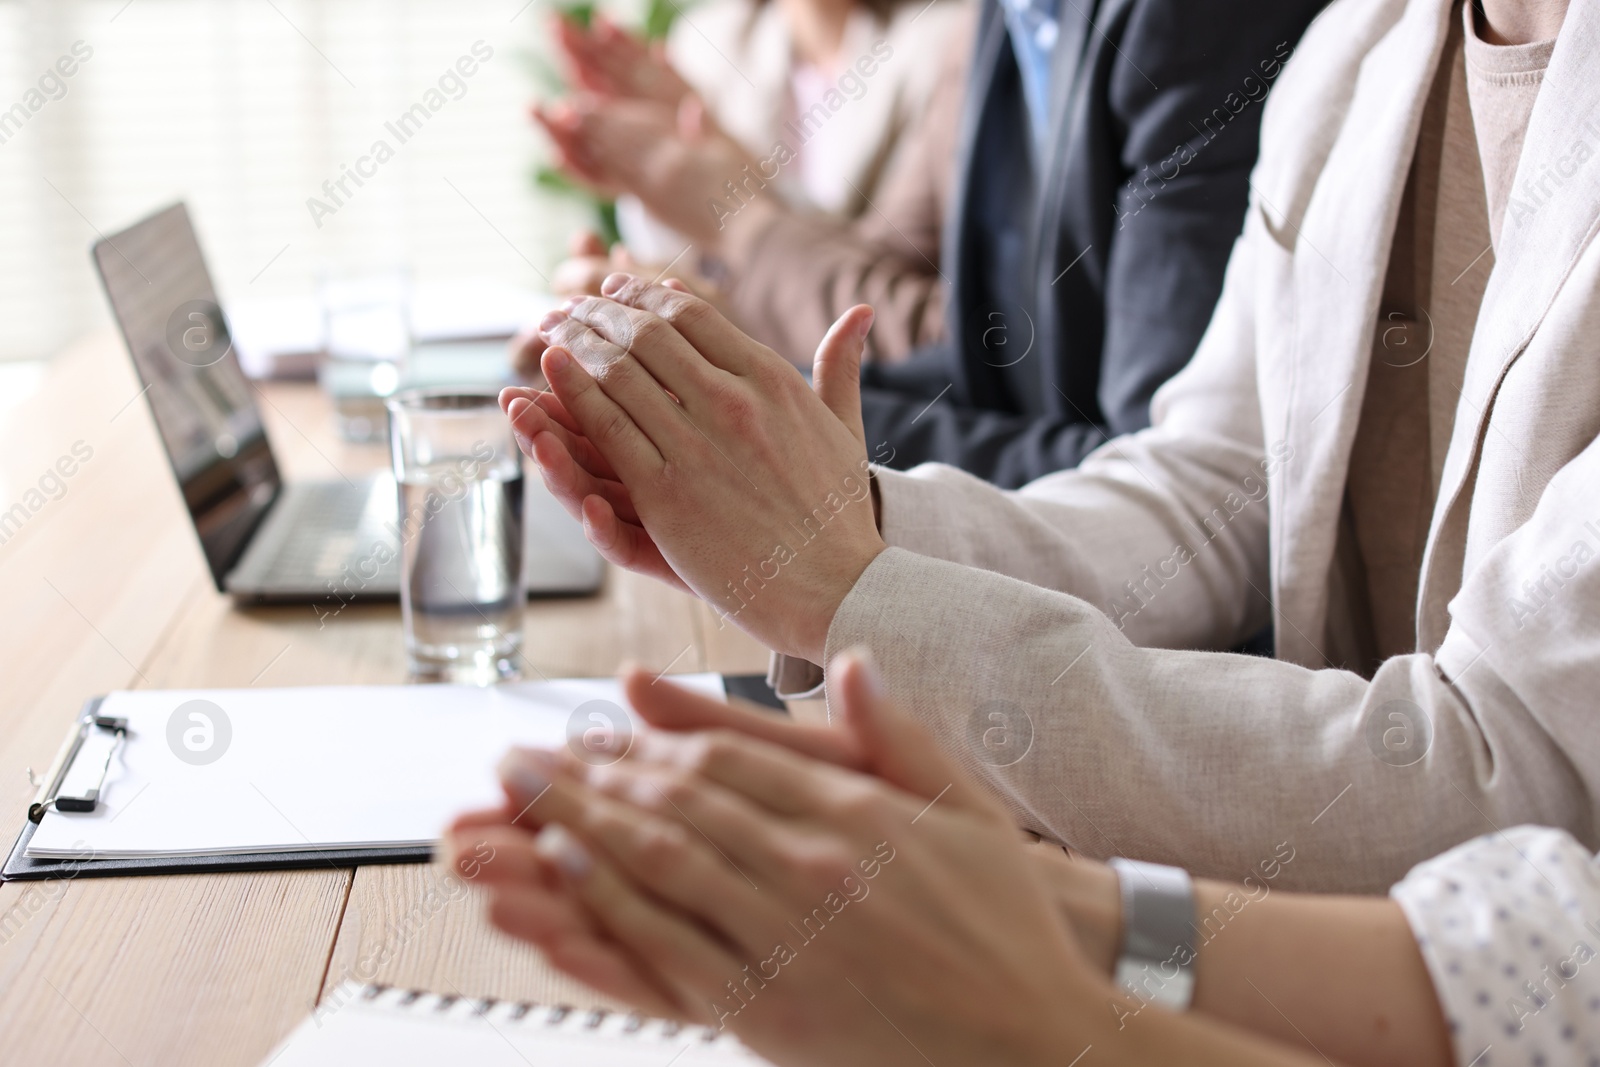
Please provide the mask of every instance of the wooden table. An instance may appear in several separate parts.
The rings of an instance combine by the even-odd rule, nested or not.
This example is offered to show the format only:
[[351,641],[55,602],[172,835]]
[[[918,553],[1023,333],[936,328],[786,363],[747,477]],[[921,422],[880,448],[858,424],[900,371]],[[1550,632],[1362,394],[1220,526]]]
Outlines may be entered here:
[[[436,867],[410,865],[231,874],[79,879],[0,885],[0,1058],[14,1064],[255,1065],[346,975],[440,992],[592,1005],[604,998],[555,973],[537,953],[486,926],[478,899],[452,891]],[[27,771],[44,772],[85,697],[115,689],[396,683],[405,677],[397,606],[350,607],[321,629],[310,606],[239,610],[214,590],[122,345],[109,333],[97,333],[58,357],[38,394],[0,417],[0,513],[23,502],[26,520],[0,534],[0,830],[8,851],[33,793]],[[612,570],[599,597],[529,604],[525,617],[525,655],[546,676],[602,676],[629,659],[676,672],[764,670],[766,651],[693,600],[652,581]],[[354,477],[385,465],[385,449],[337,442],[328,405],[311,385],[273,384],[257,391],[271,440],[288,477]],[[27,494],[77,443],[92,456],[40,495]]]

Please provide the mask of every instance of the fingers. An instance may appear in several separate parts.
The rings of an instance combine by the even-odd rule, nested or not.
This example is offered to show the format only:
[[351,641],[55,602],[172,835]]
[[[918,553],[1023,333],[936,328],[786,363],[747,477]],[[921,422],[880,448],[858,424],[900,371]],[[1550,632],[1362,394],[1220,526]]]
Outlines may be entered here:
[[529,443],[529,454],[537,463],[545,486],[575,520],[583,521],[583,502],[595,497],[606,502],[610,513],[621,522],[637,525],[639,521],[627,489],[620,482],[595,478],[573,460],[569,451],[552,433],[542,432]]
[[[594,829],[607,853],[626,871],[671,902],[714,923],[723,923],[750,952],[765,946],[770,930],[783,919],[767,910],[771,892],[781,889],[791,868],[778,858],[806,850],[807,834],[742,797],[701,776],[660,764],[629,760],[598,766],[565,758],[566,771],[594,793],[621,802],[611,811],[615,824],[598,821]],[[715,885],[716,900],[706,898],[708,890]]]
[[540,821],[565,825],[658,898],[702,920],[747,951],[759,950],[782,919],[771,911],[748,871],[757,870],[759,879],[776,873],[770,857],[771,819],[761,820],[754,808],[710,784],[681,776],[675,781],[659,768],[596,768],[558,752],[514,748],[501,763],[506,790],[528,795]]
[[610,344],[630,353],[657,382],[682,400],[691,418],[698,418],[713,395],[721,391],[728,379],[677,330],[660,316],[606,299],[594,298],[574,302],[568,313],[575,322],[581,323]]
[[641,526],[619,520],[615,511],[606,500],[598,496],[588,496],[583,499],[579,518],[583,525],[586,537],[604,559],[615,565],[657,579],[693,596],[693,591],[671,566],[647,531]]
[[777,814],[794,818],[821,817],[834,810],[843,795],[862,780],[861,776],[744,734],[716,731],[683,735],[651,732],[638,735],[625,758],[693,772]]
[[596,495],[606,501],[622,521],[637,524],[639,520],[626,487],[614,480],[597,478],[575,461],[569,447],[555,434],[545,430],[535,435],[528,445],[528,453],[537,463],[546,486],[574,518],[581,520],[582,501]]
[[[563,346],[551,346],[543,355],[541,363],[546,378],[583,435],[591,441],[625,483],[638,483],[657,476],[664,463],[662,453],[635,421],[632,412],[611,397]],[[627,388],[616,387],[644,403],[639,394],[645,389],[655,390],[660,404],[671,405],[658,386],[634,364],[636,375]],[[680,415],[670,411],[670,418],[679,419]]]
[[999,808],[974,780],[943,753],[931,736],[886,699],[875,667],[865,649],[853,649],[834,657],[828,672],[828,681],[845,720],[873,764],[873,771],[887,781],[922,798],[940,797],[943,803],[995,813]]
[[[444,851],[451,856],[453,869],[473,872],[463,877],[489,892],[488,913],[491,922],[506,933],[539,946],[557,967],[603,992],[634,1005],[641,1010],[671,1018],[684,1018],[686,1011],[659,976],[652,973],[625,948],[608,937],[577,899],[563,884],[557,868],[533,849],[533,833],[501,826],[488,834],[450,833],[444,843]],[[487,847],[494,859],[480,863],[477,857]]]
[[[553,347],[544,355],[546,376],[583,431],[621,472],[603,435],[618,440],[637,434],[649,441],[657,457],[666,455],[686,433],[692,433],[676,403],[664,393],[663,387],[672,388],[670,381],[660,381],[645,364],[663,361],[642,335],[631,346],[640,350],[636,358],[627,344],[617,344],[582,320],[559,310],[550,312],[541,323],[541,331]],[[598,387],[591,392],[601,394],[611,402],[608,409],[592,395],[582,396],[582,403],[599,421],[592,425],[563,386],[583,392],[586,383]],[[550,365],[551,356],[563,351],[583,366]],[[643,348],[652,351],[648,359],[643,353]]]
[[868,305],[857,305],[846,312],[831,327],[817,349],[813,367],[813,387],[825,405],[843,422],[862,445],[866,445],[860,397],[860,371],[866,338],[874,318],[873,310]]
[[704,1018],[703,1010],[682,1001],[669,982],[652,972],[625,947],[601,932],[578,929],[568,918],[568,912],[582,911],[582,904],[572,895],[539,890],[505,889],[491,897],[489,916],[491,923],[508,934],[537,945],[553,966],[604,994],[623,1001],[649,1016],[697,1022]]
[[676,910],[658,904],[621,876],[607,859],[592,852],[572,832],[560,825],[550,825],[540,832],[534,849],[557,865],[566,883],[608,934],[623,945],[648,968],[662,976],[679,1001],[686,1005],[706,1003],[722,992],[724,984],[740,974],[743,966],[723,945]]
[[456,817],[447,830],[445,835],[447,839],[458,834],[465,834],[490,827],[506,826],[510,824],[517,813],[510,808],[509,802],[496,808],[480,809],[464,813]]
[[[653,314],[666,322],[712,365],[737,375],[748,375],[760,362],[752,353],[765,351],[705,301],[673,288],[648,283],[644,279],[628,274],[617,274],[609,277],[602,283],[601,292],[616,303]],[[772,360],[783,363],[782,358],[768,352]]]
[[[792,817],[824,816],[860,792],[860,777],[747,734],[720,731],[685,735],[650,733],[639,736],[627,759],[663,763],[693,771],[776,812]],[[836,658],[830,669],[830,683],[858,747],[854,755],[869,762],[872,772],[894,787],[928,801],[938,798],[952,806],[996,812],[995,803],[939,750],[929,735],[890,707],[880,692],[865,653],[851,653]],[[629,686],[629,699],[638,699],[639,684]],[[655,706],[660,698],[644,694],[645,705]]]
[[618,480],[615,471],[589,440],[576,430],[571,418],[554,395],[548,391],[523,387],[508,387],[501,392],[499,400],[510,421],[525,454],[531,454],[531,440],[540,433],[551,432],[577,464],[596,478],[611,481]]
[[561,103],[548,108],[541,104],[532,105],[529,113],[544,130],[558,152],[561,169],[569,175],[599,191],[612,191],[615,179],[596,158],[590,144],[583,124],[570,104]]
[[800,724],[785,714],[772,713],[743,701],[723,701],[681,687],[638,668],[630,668],[623,676],[624,691],[631,706],[653,727],[680,732],[730,729],[820,760],[856,770],[867,770],[865,757],[851,735],[838,728]]
[[682,590],[689,591],[642,526],[630,492],[588,439],[565,428],[550,415],[545,405],[530,403],[529,394],[538,399],[549,397],[551,410],[559,410],[564,420],[572,418],[552,395],[515,387],[502,390],[501,401],[509,413],[520,447],[536,464],[545,487],[569,515],[583,524],[588,541],[610,562],[657,579]]

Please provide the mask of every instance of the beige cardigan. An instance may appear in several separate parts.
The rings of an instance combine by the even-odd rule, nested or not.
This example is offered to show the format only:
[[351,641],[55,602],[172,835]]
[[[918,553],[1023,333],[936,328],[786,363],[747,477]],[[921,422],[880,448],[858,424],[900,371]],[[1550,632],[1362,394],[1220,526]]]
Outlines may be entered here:
[[[880,474],[886,551],[865,572],[832,621],[827,655],[862,642],[873,648],[892,692],[1004,796],[1025,826],[1096,855],[1122,853],[1238,880],[1291,847],[1279,886],[1379,891],[1419,861],[1475,835],[1526,821],[1564,828],[1595,849],[1600,760],[1600,253],[1600,0],[1573,0],[1530,122],[1511,207],[1478,322],[1426,550],[1417,615],[1417,653],[1388,659],[1370,679],[1331,666],[1321,650],[1340,609],[1330,600],[1332,555],[1395,223],[1423,107],[1451,13],[1449,0],[1338,0],[1313,24],[1268,103],[1251,207],[1212,323],[1191,366],[1156,395],[1152,429],[1110,442],[1079,467],[1006,493],[942,465]],[[1276,623],[1276,660],[1178,649],[1227,649],[1269,621]],[[809,664],[779,659],[773,670],[787,690],[804,688]]]

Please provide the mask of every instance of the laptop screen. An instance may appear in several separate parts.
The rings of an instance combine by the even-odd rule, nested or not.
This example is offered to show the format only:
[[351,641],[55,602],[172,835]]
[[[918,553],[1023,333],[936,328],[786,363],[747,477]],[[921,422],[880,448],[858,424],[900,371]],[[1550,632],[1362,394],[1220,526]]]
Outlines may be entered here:
[[179,203],[95,244],[94,260],[145,392],[154,420],[219,590],[280,488],[280,477],[251,394],[252,386],[242,373],[186,208]]

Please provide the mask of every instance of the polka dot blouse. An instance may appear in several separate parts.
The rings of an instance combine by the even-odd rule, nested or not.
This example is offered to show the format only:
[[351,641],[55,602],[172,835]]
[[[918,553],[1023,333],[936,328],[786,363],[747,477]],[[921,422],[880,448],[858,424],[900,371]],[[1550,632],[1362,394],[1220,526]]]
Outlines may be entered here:
[[1404,911],[1420,947],[1451,1031],[1457,1063],[1464,1067],[1527,1065],[1534,1067],[1600,1067],[1600,860],[1565,832],[1526,826],[1476,839],[1415,867],[1390,893]]

